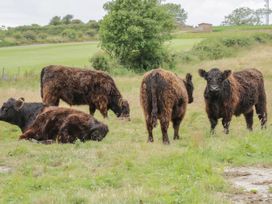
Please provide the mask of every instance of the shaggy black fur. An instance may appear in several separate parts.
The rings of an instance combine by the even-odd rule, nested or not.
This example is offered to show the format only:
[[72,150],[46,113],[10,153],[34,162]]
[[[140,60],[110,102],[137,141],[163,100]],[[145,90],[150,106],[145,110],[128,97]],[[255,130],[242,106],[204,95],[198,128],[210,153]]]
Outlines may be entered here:
[[214,132],[214,128],[216,127],[218,119],[222,117],[222,122],[225,132],[225,133],[229,133],[229,127],[232,115],[238,116],[244,114],[247,124],[248,129],[252,130],[253,120],[253,107],[255,106],[256,111],[261,122],[261,126],[264,127],[267,121],[266,96],[264,85],[263,77],[261,72],[255,69],[248,69],[243,71],[237,72],[232,73],[231,70],[226,70],[222,72],[219,69],[215,68],[207,72],[201,69],[199,71],[200,76],[204,78],[207,82],[207,86],[205,90],[204,94],[206,105],[206,109],[211,125],[211,131]]

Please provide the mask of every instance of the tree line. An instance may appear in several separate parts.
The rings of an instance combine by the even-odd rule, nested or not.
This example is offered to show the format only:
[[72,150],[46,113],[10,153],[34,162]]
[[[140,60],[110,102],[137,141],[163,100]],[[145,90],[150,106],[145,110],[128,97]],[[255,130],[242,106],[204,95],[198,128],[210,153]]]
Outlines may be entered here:
[[35,24],[22,26],[12,27],[7,28],[3,26],[0,27],[0,46],[6,46],[26,44],[43,43],[54,43],[84,41],[96,40],[98,35],[99,26],[99,22],[94,20],[90,20],[85,23],[78,19],[74,19],[73,15],[69,14],[62,17],[56,16],[51,19],[48,25],[42,26]]

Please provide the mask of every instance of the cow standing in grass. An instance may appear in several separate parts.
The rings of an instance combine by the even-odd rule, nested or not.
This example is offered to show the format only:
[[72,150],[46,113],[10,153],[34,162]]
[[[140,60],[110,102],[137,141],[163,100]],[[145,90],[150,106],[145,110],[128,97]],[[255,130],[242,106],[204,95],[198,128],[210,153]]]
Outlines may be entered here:
[[160,121],[162,134],[163,134],[163,144],[169,144],[169,140],[167,132],[169,125],[170,121],[172,121],[174,130],[174,139],[179,139],[179,129],[181,122],[184,117],[186,110],[187,104],[193,102],[193,89],[192,76],[188,73],[185,80],[182,79],[173,73],[162,69],[154,69],[144,75],[144,78],[141,85],[140,98],[142,107],[144,112],[148,134],[148,141],[153,143],[153,135],[152,131],[154,127],[156,127],[158,118]]
[[78,139],[82,141],[91,140],[101,141],[106,135],[108,131],[108,126],[98,121],[90,115],[83,112],[71,109],[65,108],[53,107],[47,106],[41,103],[25,103],[23,98],[16,100],[12,98],[5,102],[1,108],[0,113],[0,120],[19,126],[23,134],[19,138],[29,140],[34,139],[38,141],[57,141],[61,143],[72,143]]
[[206,111],[208,115],[211,125],[211,132],[213,133],[216,126],[219,118],[222,118],[222,122],[224,129],[224,131],[227,135],[229,132],[229,126],[233,115],[238,116],[244,114],[248,129],[252,131],[253,121],[253,109],[255,105],[256,112],[261,122],[261,127],[265,127],[267,120],[266,95],[264,87],[264,83],[263,76],[261,72],[255,69],[247,69],[243,71],[237,72],[231,72],[231,70],[226,70],[222,72],[218,68],[214,68],[207,72],[201,68],[198,73],[207,81],[207,85],[204,94],[206,105]]
[[129,118],[130,109],[127,101],[123,99],[113,80],[109,75],[104,72],[100,71],[88,70],[72,68],[61,66],[52,65],[42,69],[41,74],[41,96],[45,104],[54,106],[58,106],[61,99],[70,105],[82,105],[86,104],[89,105],[89,110],[92,116],[95,112],[97,108],[105,118],[108,116],[108,110],[110,109],[119,117]]

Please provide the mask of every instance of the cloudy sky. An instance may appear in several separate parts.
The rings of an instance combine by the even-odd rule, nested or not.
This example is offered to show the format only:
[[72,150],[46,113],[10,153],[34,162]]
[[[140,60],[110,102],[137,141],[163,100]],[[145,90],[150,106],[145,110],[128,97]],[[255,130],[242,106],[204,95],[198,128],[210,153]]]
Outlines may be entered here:
[[[105,14],[103,8],[103,4],[109,0],[48,0],[44,1],[34,0],[0,0],[0,25],[10,26],[25,25],[35,23],[43,25],[48,24],[50,18],[57,15],[59,16],[63,16],[67,14],[73,14],[75,18],[78,18],[84,21],[88,21],[89,19],[93,19],[97,20],[102,18]],[[165,2],[177,3],[182,5],[182,7],[189,13],[187,23],[191,25],[197,25],[198,23],[205,22],[211,23],[218,25],[223,21],[224,17],[230,13],[234,9],[242,6],[246,6],[254,9],[264,7],[264,0],[166,0]]]

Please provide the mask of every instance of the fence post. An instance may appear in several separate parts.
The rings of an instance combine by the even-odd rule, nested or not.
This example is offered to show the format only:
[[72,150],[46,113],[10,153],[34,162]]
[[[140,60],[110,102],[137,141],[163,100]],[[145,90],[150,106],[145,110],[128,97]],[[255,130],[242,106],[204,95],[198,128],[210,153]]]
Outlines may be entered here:
[[1,76],[2,80],[4,80],[5,70],[4,66],[2,69],[2,78]]

